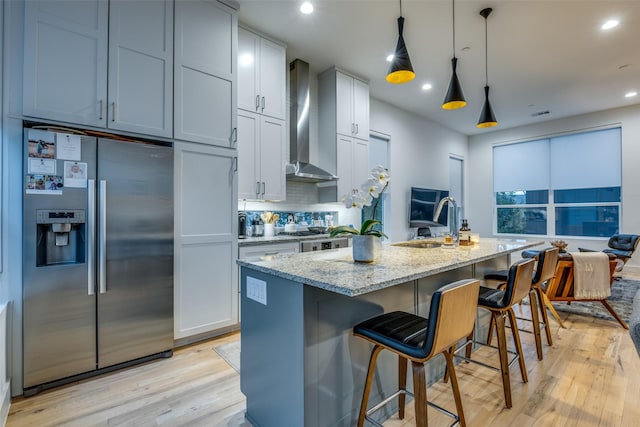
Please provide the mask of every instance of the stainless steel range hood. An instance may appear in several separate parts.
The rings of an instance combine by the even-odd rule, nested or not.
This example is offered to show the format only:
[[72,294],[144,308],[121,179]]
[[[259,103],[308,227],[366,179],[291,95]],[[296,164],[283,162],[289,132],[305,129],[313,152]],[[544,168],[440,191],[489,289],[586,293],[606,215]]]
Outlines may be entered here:
[[286,179],[292,181],[315,182],[336,181],[338,177],[314,165],[309,163],[309,106],[310,102],[309,79],[309,64],[297,58],[290,65],[290,162],[286,167]]

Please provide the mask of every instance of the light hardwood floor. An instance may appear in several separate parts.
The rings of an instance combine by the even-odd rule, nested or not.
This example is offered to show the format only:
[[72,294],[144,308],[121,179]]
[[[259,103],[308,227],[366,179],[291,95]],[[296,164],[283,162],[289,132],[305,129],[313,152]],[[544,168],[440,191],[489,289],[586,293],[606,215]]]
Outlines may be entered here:
[[[457,371],[468,426],[518,426],[616,426],[631,427],[640,425],[640,360],[627,331],[615,322],[560,312],[568,329],[562,329],[551,319],[554,343],[552,347],[544,345],[544,361],[537,361],[532,334],[522,334],[529,383],[521,383],[517,363],[511,367],[513,408],[505,410],[499,373],[474,364],[459,364]],[[244,418],[245,401],[239,387],[239,375],[211,348],[237,338],[236,333],[176,350],[173,358],[154,362],[47,391],[30,398],[16,398],[12,403],[7,426],[145,426],[250,426]],[[428,388],[428,399],[454,411],[454,406],[449,384],[439,382]],[[389,419],[385,427],[413,426],[413,408],[410,402],[405,420]],[[450,425],[450,419],[429,408],[429,421],[432,426]],[[497,362],[497,356],[489,350],[481,349],[473,355],[492,363]]]

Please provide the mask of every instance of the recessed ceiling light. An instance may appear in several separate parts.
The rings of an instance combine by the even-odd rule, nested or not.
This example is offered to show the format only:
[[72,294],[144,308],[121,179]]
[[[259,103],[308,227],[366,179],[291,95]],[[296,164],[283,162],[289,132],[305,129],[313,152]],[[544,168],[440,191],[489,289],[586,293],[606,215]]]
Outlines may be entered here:
[[386,58],[387,63],[388,62],[392,62],[392,61],[394,57],[394,55],[393,54],[389,54]]
[[626,99],[627,98],[629,98],[637,96],[637,92],[636,91],[632,91],[625,94]]
[[314,9],[313,5],[309,2],[303,2],[300,7],[300,11],[304,14],[309,14],[313,13]]
[[432,89],[432,85],[429,83],[425,83],[424,85],[423,83],[422,90],[428,90]]
[[615,27],[619,24],[619,21],[614,19],[613,19],[606,21],[601,27],[602,30],[607,30],[611,29]]

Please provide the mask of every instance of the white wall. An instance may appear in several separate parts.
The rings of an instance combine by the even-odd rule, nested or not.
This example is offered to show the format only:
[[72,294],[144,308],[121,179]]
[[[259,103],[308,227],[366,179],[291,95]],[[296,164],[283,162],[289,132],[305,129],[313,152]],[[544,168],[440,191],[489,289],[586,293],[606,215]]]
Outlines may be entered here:
[[[2,208],[0,208],[0,286],[2,290],[0,294],[0,425],[5,425],[10,407],[10,385],[9,381],[10,377],[9,355],[7,347],[7,336],[8,330],[7,326],[8,296],[7,287],[4,283],[4,275],[2,274],[4,265],[4,249],[6,246],[4,240],[4,219],[5,215]],[[3,70],[5,62],[3,57],[4,9],[4,1],[0,8],[0,100],[3,100]],[[5,181],[2,176],[4,153],[4,145],[2,141],[3,123],[3,105],[0,101],[0,207],[3,200],[2,196],[6,193],[2,187]]]
[[[589,130],[609,125],[622,125],[622,207],[620,233],[640,234],[640,114],[640,105],[626,107],[614,109],[510,129],[471,136],[469,142],[469,195],[467,212],[474,230],[484,236],[493,235],[493,203],[487,202],[493,200],[492,163],[492,148],[495,144],[532,139],[566,133]],[[605,248],[607,239],[603,238],[567,239],[570,251],[582,247],[594,249]],[[629,261],[625,269],[640,271],[640,253]],[[542,236],[546,242],[554,238],[547,236]]]
[[[468,137],[434,122],[386,103],[372,98],[370,106],[370,130],[390,136],[390,165],[391,179],[389,188],[391,211],[391,227],[386,229],[392,241],[407,240],[410,236],[410,230],[408,225],[410,192],[412,186],[449,189],[449,156],[453,154],[464,159],[465,171],[468,167]],[[469,180],[465,179],[465,187],[469,188]],[[465,196],[464,205],[468,205],[468,197]]]
[[24,2],[3,2],[2,83],[3,87],[2,106],[2,127],[1,131],[2,167],[1,193],[2,261],[3,270],[0,274],[0,303],[8,303],[6,334],[8,346],[6,361],[7,365],[6,370],[11,380],[11,395],[22,393],[22,377],[21,364],[22,356],[21,267],[22,241],[21,237],[22,223],[22,205],[21,201],[22,175],[22,121],[17,118],[22,109],[22,62],[23,31],[22,27],[24,6]]

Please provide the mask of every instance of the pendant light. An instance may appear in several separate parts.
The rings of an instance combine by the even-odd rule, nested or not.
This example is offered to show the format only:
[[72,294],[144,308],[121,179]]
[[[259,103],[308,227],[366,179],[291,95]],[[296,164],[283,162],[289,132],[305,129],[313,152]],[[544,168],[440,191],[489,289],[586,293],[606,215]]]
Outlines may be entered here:
[[394,52],[392,61],[386,79],[388,83],[399,84],[408,82],[414,79],[415,75],[403,37],[403,33],[404,19],[402,15],[402,1],[400,0],[400,15],[398,19],[398,31],[399,35],[397,44]]
[[457,60],[455,53],[455,0],[452,0],[453,32],[453,56],[451,61],[452,65],[452,74],[448,90],[441,108],[447,110],[452,110],[462,108],[466,106],[466,101],[456,72]]
[[480,11],[480,15],[485,19],[485,89],[484,87],[485,95],[485,101],[477,124],[477,128],[486,128],[496,126],[498,123],[490,103],[489,98],[488,71],[488,47],[487,24],[487,18],[492,11],[492,8],[486,8]]

